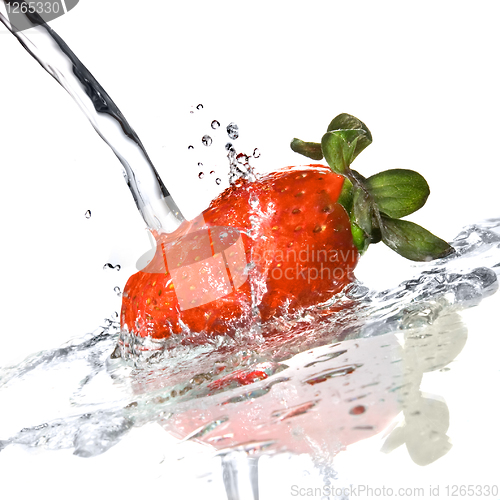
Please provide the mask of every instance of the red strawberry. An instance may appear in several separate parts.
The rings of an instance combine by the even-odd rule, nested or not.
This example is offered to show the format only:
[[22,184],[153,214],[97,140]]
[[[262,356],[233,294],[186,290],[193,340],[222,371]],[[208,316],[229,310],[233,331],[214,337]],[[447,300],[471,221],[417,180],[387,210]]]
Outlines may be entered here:
[[350,282],[359,254],[352,240],[349,218],[344,208],[337,202],[344,179],[319,164],[299,169],[291,168],[264,176],[254,182],[240,180],[221,194],[200,217],[182,225],[174,234],[159,236],[156,256],[145,269],[130,278],[124,290],[121,319],[122,327],[142,337],[166,338],[184,331],[214,334],[233,334],[239,327],[247,327],[256,322],[265,322],[274,317],[288,315],[330,299]]
[[358,248],[362,253],[371,244],[380,241],[410,260],[425,261],[448,255],[454,251],[448,244],[420,226],[400,218],[410,214],[423,206],[429,194],[428,184],[418,173],[404,169],[387,170],[366,179],[350,168],[350,164],[373,139],[365,124],[351,115],[342,114],[333,119],[319,144],[293,139],[291,146],[293,150],[316,160],[325,158],[331,169],[318,165],[288,169],[264,176],[253,182],[239,180],[212,202],[209,208],[193,221],[183,223],[173,234],[157,236],[157,252],[152,262],[143,270],[130,278],[124,290],[121,320],[122,327],[138,336],[164,339],[185,331],[188,340],[195,342],[196,333],[233,335],[239,328],[267,322],[274,318],[293,316],[301,311],[331,299],[352,279],[352,271],[358,261]]

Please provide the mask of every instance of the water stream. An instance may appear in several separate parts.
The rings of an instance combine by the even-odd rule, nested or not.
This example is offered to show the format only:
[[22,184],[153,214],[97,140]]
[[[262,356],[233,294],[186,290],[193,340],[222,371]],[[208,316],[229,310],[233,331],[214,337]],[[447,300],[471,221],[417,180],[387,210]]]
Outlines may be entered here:
[[[98,134],[114,152],[123,167],[123,174],[136,204],[146,223],[148,228],[157,232],[172,232],[185,219],[159,176],[138,136],[111,98],[89,71],[59,36],[46,24],[35,25],[26,31],[17,31],[8,19],[0,12],[0,20],[22,45],[37,61],[72,97],[86,116]],[[27,13],[25,17],[36,18],[37,14]]]

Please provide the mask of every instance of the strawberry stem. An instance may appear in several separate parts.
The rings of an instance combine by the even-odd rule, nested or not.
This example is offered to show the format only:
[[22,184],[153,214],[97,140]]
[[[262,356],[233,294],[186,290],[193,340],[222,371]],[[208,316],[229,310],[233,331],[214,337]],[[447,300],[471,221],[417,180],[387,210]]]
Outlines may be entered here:
[[[367,179],[349,167],[360,152],[372,142],[371,133],[364,123],[351,115],[344,113],[333,119],[322,139],[320,145],[322,154],[333,172],[345,176],[344,184],[338,201],[346,210],[350,217],[353,240],[361,254],[372,244],[382,241],[393,250],[408,259],[418,261],[428,261],[449,255],[455,251],[450,245],[423,228],[408,221],[400,221],[399,218],[410,214],[421,208],[425,203],[429,194],[429,188],[424,178],[415,171],[398,169],[384,171]],[[320,160],[317,144],[294,139],[291,145],[293,150],[312,158],[311,151]]]

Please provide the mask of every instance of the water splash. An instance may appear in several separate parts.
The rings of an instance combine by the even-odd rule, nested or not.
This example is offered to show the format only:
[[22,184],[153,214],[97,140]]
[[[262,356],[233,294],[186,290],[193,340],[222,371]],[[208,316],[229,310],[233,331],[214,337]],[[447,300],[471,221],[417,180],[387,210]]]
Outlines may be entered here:
[[110,263],[107,263],[103,266],[103,270],[112,270],[119,271],[121,270],[121,266],[119,264],[115,265],[114,265]]
[[[16,366],[0,370],[0,392],[4,402],[16,401],[20,394],[34,394],[54,385],[51,378],[66,374],[57,405],[38,405],[29,413],[10,405],[13,422],[0,424],[2,447],[20,445],[50,450],[71,449],[79,456],[93,456],[105,452],[128,433],[148,422],[156,422],[167,431],[190,441],[204,442],[229,460],[231,454],[252,450],[253,456],[278,450],[315,455],[320,451],[333,455],[348,445],[384,430],[401,412],[406,424],[395,429],[386,440],[384,452],[405,443],[412,458],[418,463],[428,463],[445,454],[450,447],[447,435],[449,413],[442,403],[420,393],[420,383],[425,372],[442,370],[459,354],[467,339],[467,331],[458,314],[460,310],[477,305],[483,298],[496,292],[500,262],[500,218],[466,228],[454,241],[457,253],[440,261],[418,265],[418,274],[389,290],[371,291],[357,282],[341,294],[331,315],[310,311],[300,321],[282,322],[280,332],[268,337],[258,332],[235,339],[219,337],[202,346],[190,347],[171,340],[138,339],[121,332],[116,314],[101,328],[93,334],[54,350],[39,353]],[[430,411],[441,416],[439,421],[427,419]],[[118,341],[127,347],[126,351],[116,348]]]
[[[227,156],[230,164],[229,178],[229,182],[232,186],[237,180],[242,179],[252,182],[256,180],[255,170],[249,162],[250,158],[247,154],[241,153],[237,154],[235,149],[231,146],[229,149],[229,152]],[[227,150],[227,144],[226,147]]]
[[202,138],[202,143],[203,145],[208,147],[209,146],[212,144],[212,138],[208,135],[204,135]]
[[235,140],[239,137],[239,128],[237,124],[233,122],[231,122],[226,128],[227,133],[230,139]]

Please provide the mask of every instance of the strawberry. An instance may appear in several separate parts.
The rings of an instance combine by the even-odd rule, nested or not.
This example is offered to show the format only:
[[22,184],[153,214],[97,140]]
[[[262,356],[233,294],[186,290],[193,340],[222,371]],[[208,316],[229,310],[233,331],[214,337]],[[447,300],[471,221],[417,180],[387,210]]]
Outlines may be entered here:
[[416,172],[400,169],[390,170],[365,178],[350,168],[351,161],[373,140],[365,124],[351,115],[341,114],[332,121],[320,143],[293,140],[291,146],[294,151],[316,160],[325,158],[330,168],[317,164],[299,168],[292,167],[263,176],[252,182],[240,179],[227,189],[196,219],[183,223],[174,233],[157,235],[157,252],[149,265],[129,279],[124,290],[121,318],[122,328],[137,336],[164,339],[183,333],[188,342],[202,342],[212,335],[234,335],[239,329],[267,323],[276,318],[293,318],[310,308],[333,299],[353,278],[352,273],[360,255],[372,244],[381,241],[401,255],[412,260],[430,260],[448,255],[454,251],[448,244],[423,228],[401,218],[421,208],[430,194],[426,180]]
[[352,280],[352,273],[358,258],[358,251],[353,242],[348,214],[337,201],[342,189],[344,178],[321,165],[312,165],[300,169],[290,168],[264,176],[253,182],[239,180],[219,196],[202,215],[193,221],[184,223],[174,234],[159,236],[156,255],[146,268],[129,279],[124,291],[122,314],[122,326],[140,336],[163,338],[185,331],[215,334],[233,334],[237,328],[268,320],[276,316],[292,315],[304,309],[328,300]]

